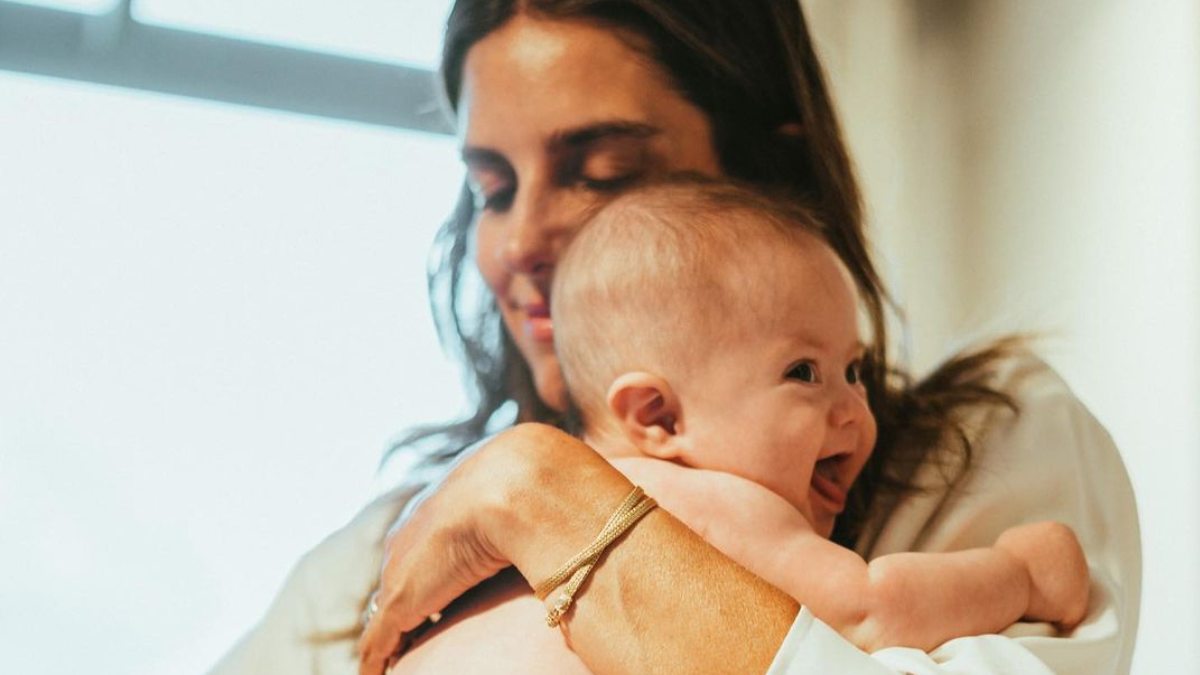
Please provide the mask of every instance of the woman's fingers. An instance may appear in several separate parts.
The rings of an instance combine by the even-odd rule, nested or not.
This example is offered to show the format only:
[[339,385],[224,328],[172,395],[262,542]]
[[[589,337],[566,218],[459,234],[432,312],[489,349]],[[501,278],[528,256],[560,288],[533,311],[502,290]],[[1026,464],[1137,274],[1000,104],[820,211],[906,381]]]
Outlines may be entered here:
[[360,662],[359,671],[360,675],[383,675],[392,664],[395,657],[401,652],[403,636],[402,631],[398,630],[393,619],[377,615],[366,627],[360,641]]
[[379,589],[375,598],[376,607],[360,639],[360,675],[382,675],[406,646],[406,636],[469,589],[503,569],[509,564],[484,544],[478,516],[489,499],[487,485],[478,485],[477,476],[486,472],[472,456],[450,473],[438,488],[391,533],[387,542]]
[[[419,625],[417,610],[404,606],[405,597],[414,597],[415,593],[405,590],[415,582],[411,577],[411,572],[403,567],[405,544],[401,541],[410,531],[400,530],[388,542],[380,588],[373,599],[374,607],[359,643],[360,655],[360,675],[382,675],[402,650],[404,634]],[[410,552],[414,558],[418,553]]]
[[629,482],[584,443],[554,428],[536,424],[521,424],[494,437],[454,468],[425,501],[419,504],[389,537],[377,599],[378,609],[367,625],[360,641],[360,675],[381,675],[405,645],[404,637],[472,587],[513,564],[529,583],[540,581],[589,542],[630,489]]

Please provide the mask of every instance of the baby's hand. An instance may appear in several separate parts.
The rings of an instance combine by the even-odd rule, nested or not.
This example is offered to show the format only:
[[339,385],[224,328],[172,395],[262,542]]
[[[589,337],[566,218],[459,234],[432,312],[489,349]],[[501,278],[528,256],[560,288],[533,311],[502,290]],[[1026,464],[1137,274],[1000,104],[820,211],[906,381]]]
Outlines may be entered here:
[[649,458],[613,458],[612,464],[634,483],[640,485],[670,513],[726,555],[762,577],[765,571],[756,568],[755,562],[769,558],[782,538],[811,531],[811,526],[801,513],[787,501],[768,489],[749,480],[723,472],[685,467],[671,462]]
[[1090,578],[1085,555],[1074,533],[1068,526],[1055,522],[1041,522],[1009,528],[998,538],[995,547],[1014,556],[1026,566],[1031,578],[1029,604],[1024,619],[1052,622],[1065,632],[1073,628],[1085,617],[1088,606]]

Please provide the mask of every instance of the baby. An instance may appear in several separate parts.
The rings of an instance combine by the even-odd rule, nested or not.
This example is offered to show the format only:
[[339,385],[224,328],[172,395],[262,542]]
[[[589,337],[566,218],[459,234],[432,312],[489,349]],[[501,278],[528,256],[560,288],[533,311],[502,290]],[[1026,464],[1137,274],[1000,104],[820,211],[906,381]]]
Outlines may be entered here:
[[[725,554],[807,606],[812,613],[866,651],[897,645],[929,650],[953,637],[998,632],[1022,618],[1073,627],[1086,612],[1089,579],[1081,548],[1069,528],[1053,523],[1026,524],[1003,532],[993,547],[946,553],[898,553],[868,561],[828,540],[848,493],[875,445],[876,427],[860,377],[864,347],[858,328],[858,300],[850,275],[825,240],[820,224],[802,209],[737,186],[700,179],[682,178],[633,190],[604,207],[577,236],[557,267],[551,296],[557,348],[566,383],[581,423],[583,439],[667,509]],[[510,577],[483,588],[398,662],[393,672],[588,672],[544,624],[545,608],[528,594],[528,587]]]

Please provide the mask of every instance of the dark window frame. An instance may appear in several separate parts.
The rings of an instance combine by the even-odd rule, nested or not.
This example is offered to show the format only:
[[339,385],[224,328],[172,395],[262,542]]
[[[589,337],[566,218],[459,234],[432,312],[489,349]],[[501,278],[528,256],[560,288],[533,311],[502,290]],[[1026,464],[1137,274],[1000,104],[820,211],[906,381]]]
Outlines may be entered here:
[[132,18],[127,0],[106,14],[92,15],[0,0],[0,69],[33,74],[390,127],[441,134],[451,133],[451,127],[440,101],[434,73],[427,69],[140,23]]

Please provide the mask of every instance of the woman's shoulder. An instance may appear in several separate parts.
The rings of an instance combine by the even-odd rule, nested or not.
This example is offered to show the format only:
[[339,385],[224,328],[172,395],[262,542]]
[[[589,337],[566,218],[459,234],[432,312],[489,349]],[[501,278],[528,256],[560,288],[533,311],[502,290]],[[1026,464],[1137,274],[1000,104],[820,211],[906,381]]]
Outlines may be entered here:
[[1082,408],[1080,401],[1060,374],[1045,360],[1033,351],[1027,350],[1019,350],[1007,354],[997,360],[992,369],[991,384],[999,390],[1012,396],[1019,402],[1024,401],[1041,405],[1076,407]]
[[302,598],[315,633],[333,632],[357,625],[367,598],[375,588],[382,562],[385,535],[407,505],[424,485],[414,483],[401,485],[378,496],[366,505],[343,526],[329,535],[303,555],[293,570],[279,596],[294,594]]
[[1125,473],[1119,454],[1111,436],[1056,370],[1037,354],[1025,350],[1007,355],[994,364],[989,385],[1011,398],[1014,407],[996,406],[980,406],[968,413],[965,426],[975,450],[973,462],[977,466],[972,473],[1015,472],[1032,478],[1038,474],[1048,474],[1050,478],[1059,478],[1059,470],[1083,470],[1086,474],[1115,466]]
[[[327,576],[331,573],[359,572],[365,568],[372,584],[377,581],[383,550],[383,544],[390,527],[423,500],[424,493],[433,489],[450,467],[446,463],[405,461],[385,464],[376,478],[385,486],[344,525],[326,537],[304,555],[296,567],[293,576],[314,577],[322,584],[328,585]],[[354,573],[355,578],[363,575]]]
[[[1093,597],[1087,619],[1073,634],[1088,643],[1056,637],[1047,625],[1018,624],[1028,636],[1019,640],[1055,671],[1099,672],[1100,668],[1082,670],[1079,664],[1120,664],[1119,673],[1127,670],[1138,622],[1141,570],[1140,533],[1132,485],[1113,439],[1055,370],[1035,354],[1012,354],[993,364],[991,386],[1010,396],[1016,410],[998,406],[981,407],[968,413],[969,433],[974,449],[969,469],[954,486],[928,490],[901,500],[860,543],[859,550],[870,558],[898,551],[948,551],[992,545],[1003,531],[1018,524],[1048,520],[1070,525],[1083,546],[1091,572]],[[924,466],[921,470],[936,474],[936,466]]]
[[238,675],[263,672],[328,673],[353,673],[358,669],[353,647],[357,639],[366,599],[376,586],[382,557],[384,536],[403,508],[422,487],[418,484],[406,484],[389,491],[372,500],[345,525],[328,536],[305,554],[294,567],[263,617],[213,669],[209,675]]
[[1013,353],[992,364],[989,385],[1010,397],[1015,406],[977,405],[965,414],[962,427],[972,447],[969,469],[952,485],[945,485],[944,468],[931,461],[919,470],[917,483],[927,489],[902,500],[876,525],[868,548],[872,555],[903,550],[950,550],[991,544],[1004,529],[1018,523],[1052,519],[1078,527],[1098,519],[1136,531],[1136,513],[1127,472],[1111,436],[1049,364],[1033,353]]
[[[344,525],[327,536],[302,557],[296,568],[304,577],[310,574],[321,576],[363,566],[364,559],[381,560],[384,535],[417,493],[424,487],[424,483],[410,482],[390,489],[380,494],[365,505]],[[375,564],[374,573],[378,573],[378,564]]]

